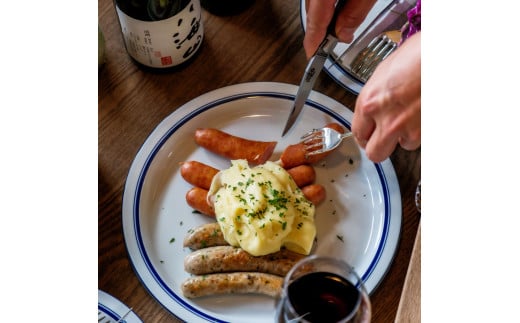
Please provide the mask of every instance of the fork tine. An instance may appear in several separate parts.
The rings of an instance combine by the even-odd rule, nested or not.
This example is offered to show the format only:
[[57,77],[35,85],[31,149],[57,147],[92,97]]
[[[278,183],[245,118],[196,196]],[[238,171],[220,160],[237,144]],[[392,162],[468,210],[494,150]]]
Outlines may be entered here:
[[323,146],[323,142],[320,141],[320,142],[312,144],[306,145],[305,144],[305,149],[308,151],[316,151],[315,148],[322,148]]
[[301,141],[301,143],[306,144],[304,145],[309,145],[316,142],[322,143],[324,139],[324,136],[322,135],[315,135],[317,136],[309,137],[306,139]]
[[379,63],[385,59],[395,50],[400,39],[400,31],[396,30],[386,31],[373,38],[368,45],[357,54],[351,62],[349,66],[350,72],[361,81],[366,82],[370,77]]
[[375,59],[369,64],[368,69],[371,70],[375,68],[375,66],[376,66],[390,54],[396,46],[396,44],[390,41],[385,40],[385,42],[381,43],[382,47],[378,49],[377,53],[374,53]]
[[306,140],[320,134],[321,132],[321,130],[319,129],[313,129],[300,137],[301,140]]
[[379,36],[372,39],[368,46],[359,53],[354,59],[352,63],[351,64],[351,69],[355,72],[357,72],[365,66],[367,61],[370,62],[370,61],[375,54],[375,53],[381,45],[383,38],[380,34]]
[[309,151],[311,152],[306,152],[305,156],[307,157],[323,153],[325,151],[322,149],[317,149],[319,150]]

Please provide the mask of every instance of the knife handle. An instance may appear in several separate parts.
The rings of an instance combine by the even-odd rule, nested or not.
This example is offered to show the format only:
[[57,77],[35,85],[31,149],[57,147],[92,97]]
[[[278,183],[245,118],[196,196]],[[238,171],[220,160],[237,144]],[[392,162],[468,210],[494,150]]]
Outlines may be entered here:
[[337,38],[336,32],[335,31],[335,27],[338,15],[339,15],[339,13],[347,2],[346,0],[338,0],[336,3],[333,16],[331,21],[328,26],[327,31],[327,33]]

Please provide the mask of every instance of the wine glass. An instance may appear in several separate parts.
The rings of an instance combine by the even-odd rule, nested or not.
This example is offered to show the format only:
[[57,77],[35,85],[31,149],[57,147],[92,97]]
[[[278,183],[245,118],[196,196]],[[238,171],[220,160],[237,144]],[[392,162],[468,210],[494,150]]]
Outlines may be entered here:
[[312,323],[316,322],[323,323],[333,322],[348,323],[366,323],[371,321],[371,306],[368,294],[361,280],[353,268],[343,260],[324,256],[312,255],[301,260],[289,271],[284,280],[281,294],[277,300],[276,311],[276,322],[280,323],[295,322]]
[[420,182],[418,182],[415,194],[415,202],[417,210],[421,213],[421,180],[418,181]]

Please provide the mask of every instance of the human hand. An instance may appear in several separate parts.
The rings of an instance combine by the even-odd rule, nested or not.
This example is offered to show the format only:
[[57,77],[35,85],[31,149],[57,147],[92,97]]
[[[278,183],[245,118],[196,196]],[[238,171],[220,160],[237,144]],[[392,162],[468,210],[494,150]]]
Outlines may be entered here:
[[421,68],[420,31],[409,38],[405,42],[383,61],[379,64],[374,72],[362,89],[356,101],[352,123],[352,131],[359,145],[365,149],[367,157],[374,162],[379,162],[387,158],[394,150],[398,143],[405,150],[413,150],[419,148],[421,141]]
[[[304,39],[304,46],[307,58],[310,58],[315,52],[320,44],[326,36],[327,28],[332,19],[336,0],[305,0],[306,10],[306,31]],[[377,0],[348,0],[338,15],[335,28],[336,35],[339,41],[349,43],[353,40],[355,31],[364,20]]]

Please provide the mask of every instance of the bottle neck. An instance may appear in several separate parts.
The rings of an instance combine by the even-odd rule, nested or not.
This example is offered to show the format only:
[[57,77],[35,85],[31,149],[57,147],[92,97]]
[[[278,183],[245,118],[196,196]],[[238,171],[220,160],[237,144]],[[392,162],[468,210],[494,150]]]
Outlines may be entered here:
[[135,19],[143,21],[157,21],[166,19],[173,16],[183,10],[192,0],[114,0],[115,5],[122,11],[129,16]]

